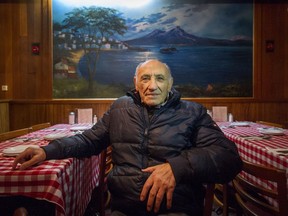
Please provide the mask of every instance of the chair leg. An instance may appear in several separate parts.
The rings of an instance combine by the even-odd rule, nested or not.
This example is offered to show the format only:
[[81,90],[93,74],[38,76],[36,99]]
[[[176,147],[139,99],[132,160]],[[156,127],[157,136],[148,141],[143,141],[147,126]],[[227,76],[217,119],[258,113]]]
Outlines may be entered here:
[[17,208],[14,212],[13,215],[14,216],[28,216],[28,210],[27,212],[26,208],[22,207]]
[[228,186],[227,184],[223,184],[223,216],[228,216],[228,210],[229,206],[228,201]]

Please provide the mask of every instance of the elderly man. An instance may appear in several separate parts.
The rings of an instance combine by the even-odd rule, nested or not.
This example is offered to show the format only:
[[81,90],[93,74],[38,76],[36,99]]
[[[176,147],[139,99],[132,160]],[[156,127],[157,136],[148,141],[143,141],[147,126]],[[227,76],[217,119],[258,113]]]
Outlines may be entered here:
[[152,59],[138,65],[134,79],[135,89],[115,101],[101,119],[90,129],[78,135],[53,141],[48,145],[38,149],[28,149],[16,158],[12,168],[17,169],[17,164],[20,163],[19,169],[24,169],[45,160],[72,157],[87,157],[98,154],[110,144],[113,150],[112,155],[114,166],[108,177],[108,186],[112,196],[112,215],[192,215],[202,215],[203,209],[204,190],[203,183],[219,182],[229,182],[241,169],[242,163],[234,143],[227,139],[202,105],[192,102],[181,100],[178,92],[172,88],[173,80],[169,67],[158,60]]

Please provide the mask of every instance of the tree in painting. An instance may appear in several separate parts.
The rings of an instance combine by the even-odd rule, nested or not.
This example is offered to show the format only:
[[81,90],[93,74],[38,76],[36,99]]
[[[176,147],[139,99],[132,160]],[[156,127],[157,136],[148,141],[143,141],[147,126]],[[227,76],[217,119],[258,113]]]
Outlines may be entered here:
[[98,7],[92,6],[90,7],[75,8],[70,12],[66,13],[66,17],[63,21],[63,27],[66,29],[72,29],[73,33],[75,34],[79,33],[86,36],[81,38],[81,46],[83,51],[86,58],[86,62],[88,73],[87,78],[88,84],[87,95],[93,91],[94,76],[95,78],[97,64],[101,51],[107,42],[107,40],[116,34],[122,35],[126,32],[125,20],[120,17],[117,10],[110,8]]

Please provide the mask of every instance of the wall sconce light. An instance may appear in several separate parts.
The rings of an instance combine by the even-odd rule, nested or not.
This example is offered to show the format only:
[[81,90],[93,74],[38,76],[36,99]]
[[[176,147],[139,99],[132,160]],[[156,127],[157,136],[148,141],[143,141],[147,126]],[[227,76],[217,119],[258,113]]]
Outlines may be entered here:
[[32,43],[32,54],[35,55],[40,55],[40,43]]
[[274,52],[275,48],[274,40],[266,40],[266,52]]

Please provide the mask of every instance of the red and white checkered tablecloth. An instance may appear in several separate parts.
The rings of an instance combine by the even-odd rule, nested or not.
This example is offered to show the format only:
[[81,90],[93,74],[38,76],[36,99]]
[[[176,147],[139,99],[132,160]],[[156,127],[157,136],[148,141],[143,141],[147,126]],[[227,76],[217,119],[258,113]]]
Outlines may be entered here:
[[19,145],[32,144],[42,146],[46,145],[50,142],[42,138],[46,135],[54,133],[64,133],[68,135],[73,135],[74,133],[69,129],[73,126],[89,126],[84,124],[78,125],[59,124],[48,128],[33,132],[17,138],[5,141],[0,143],[0,196],[22,195],[54,203],[56,206],[56,211],[55,215],[83,215],[90,199],[93,188],[98,185],[99,170],[100,156],[94,156],[90,158],[76,159],[78,158],[72,158],[61,160],[53,160],[45,161],[39,165],[33,167],[23,171],[17,170],[11,170],[12,164],[14,157],[6,157],[2,156],[3,149]]
[[[282,135],[277,135],[272,136],[268,139],[248,139],[244,136],[253,136],[257,137],[262,135],[258,130],[262,128],[267,128],[267,125],[263,125],[249,122],[248,126],[240,126],[228,127],[232,123],[226,122],[217,122],[217,123],[226,136],[236,144],[240,155],[242,159],[254,163],[286,170],[287,180],[287,189],[288,187],[288,154],[284,155],[273,153],[270,149],[284,148],[288,150],[288,130],[284,130]],[[241,174],[249,180],[255,183],[271,189],[275,189],[276,185],[270,182],[261,180],[250,176],[244,173]]]

